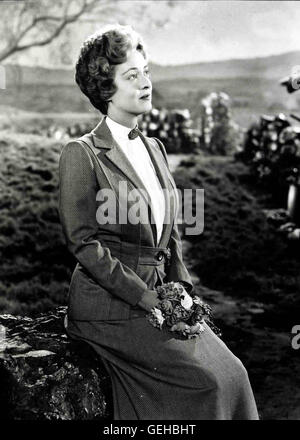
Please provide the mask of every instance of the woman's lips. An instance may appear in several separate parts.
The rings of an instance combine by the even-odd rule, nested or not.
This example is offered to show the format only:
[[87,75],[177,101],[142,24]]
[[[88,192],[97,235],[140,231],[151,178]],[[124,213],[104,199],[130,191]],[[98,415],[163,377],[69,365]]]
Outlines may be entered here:
[[151,94],[147,94],[149,95],[145,95],[139,99],[145,100],[147,100],[151,99]]

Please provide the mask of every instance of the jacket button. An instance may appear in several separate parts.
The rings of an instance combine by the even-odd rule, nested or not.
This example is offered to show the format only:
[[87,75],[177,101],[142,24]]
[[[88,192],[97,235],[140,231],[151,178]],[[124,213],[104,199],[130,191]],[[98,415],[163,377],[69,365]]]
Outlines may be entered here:
[[162,260],[164,256],[164,255],[163,251],[159,251],[157,254],[157,259],[158,261],[162,261]]

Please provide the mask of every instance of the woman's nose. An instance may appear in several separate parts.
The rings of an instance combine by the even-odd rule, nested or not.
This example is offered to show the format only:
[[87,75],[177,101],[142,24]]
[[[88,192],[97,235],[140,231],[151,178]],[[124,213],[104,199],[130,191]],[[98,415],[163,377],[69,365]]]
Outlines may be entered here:
[[152,84],[150,78],[146,76],[142,75],[141,77],[140,84],[140,88],[142,89],[146,89],[151,88]]

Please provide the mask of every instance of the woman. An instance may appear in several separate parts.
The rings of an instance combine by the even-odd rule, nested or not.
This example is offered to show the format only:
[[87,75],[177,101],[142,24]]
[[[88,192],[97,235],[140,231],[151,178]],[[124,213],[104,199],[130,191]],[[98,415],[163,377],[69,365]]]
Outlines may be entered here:
[[[211,330],[207,324],[200,337],[186,339],[166,330],[158,330],[147,321],[146,314],[159,303],[155,288],[164,282],[179,281],[190,294],[193,289],[192,281],[182,259],[181,241],[175,221],[178,210],[178,200],[175,183],[168,168],[167,157],[163,144],[158,139],[145,137],[136,129],[138,116],[150,110],[152,89],[144,45],[139,35],[127,26],[115,26],[104,32],[95,34],[84,43],[76,68],[76,80],[81,90],[104,116],[96,128],[90,133],[64,147],[60,159],[60,218],[69,249],[78,261],[71,279],[66,330],[71,338],[83,340],[92,346],[101,357],[111,377],[112,382],[115,420],[154,419],[176,420],[225,419],[258,419],[257,410],[246,370],[241,362]],[[134,209],[132,193],[137,188],[147,203],[139,222],[121,219]],[[103,190],[107,196],[113,195],[105,212],[100,202],[104,200]],[[108,222],[104,222],[107,209],[110,213]]]

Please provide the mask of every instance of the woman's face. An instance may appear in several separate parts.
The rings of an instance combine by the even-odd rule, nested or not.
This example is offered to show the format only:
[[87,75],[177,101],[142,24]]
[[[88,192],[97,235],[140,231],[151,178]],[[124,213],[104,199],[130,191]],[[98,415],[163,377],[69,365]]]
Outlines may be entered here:
[[141,53],[136,50],[131,50],[127,52],[127,61],[116,66],[115,71],[115,78],[114,80],[117,87],[117,90],[110,100],[108,107],[108,115],[121,122],[130,124],[133,118],[152,109],[152,86],[147,62]]

